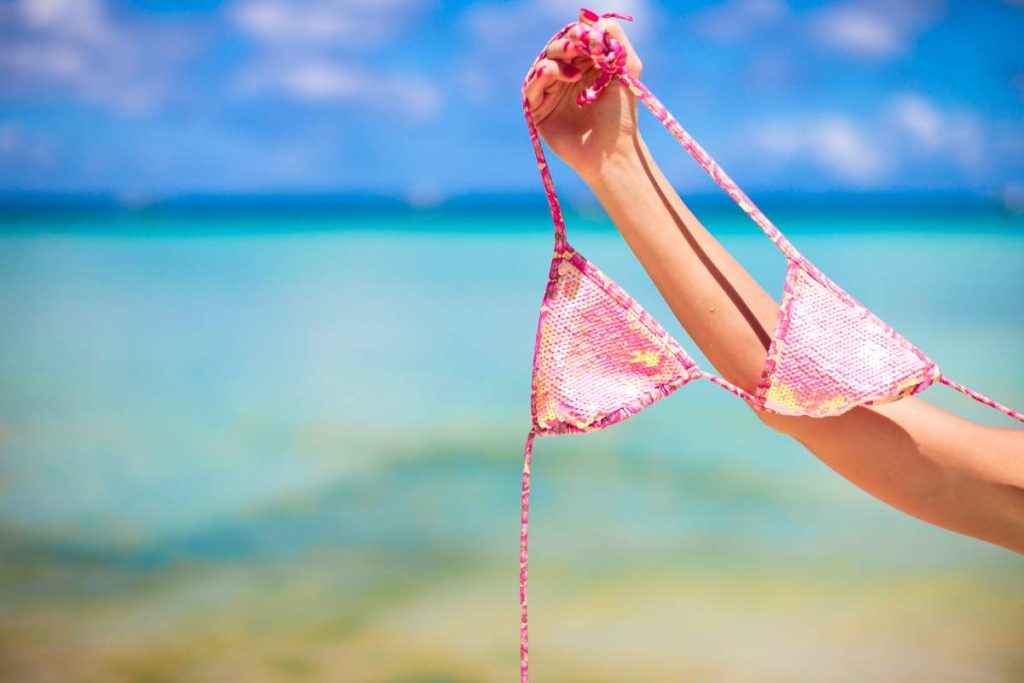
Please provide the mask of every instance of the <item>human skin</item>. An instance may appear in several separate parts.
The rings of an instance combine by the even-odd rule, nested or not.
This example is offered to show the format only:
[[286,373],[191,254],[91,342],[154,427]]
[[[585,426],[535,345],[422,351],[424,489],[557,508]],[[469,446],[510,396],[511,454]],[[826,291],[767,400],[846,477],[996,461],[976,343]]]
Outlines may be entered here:
[[[778,311],[778,304],[696,218],[660,171],[637,129],[637,98],[618,82],[613,82],[594,103],[580,108],[575,97],[599,75],[592,59],[564,38],[551,42],[528,74],[526,95],[537,128],[547,145],[589,185],[681,324],[722,377],[753,394],[762,370]],[[911,396],[888,404],[858,407],[840,416],[821,418],[783,416],[756,410],[765,426],[796,439],[833,470],[868,493],[902,511],[926,522],[1024,553],[1024,430],[990,427],[967,420]],[[626,68],[639,79],[642,64],[618,21],[583,14],[569,35],[573,40],[585,29],[596,48],[605,32],[622,43],[627,52]]]

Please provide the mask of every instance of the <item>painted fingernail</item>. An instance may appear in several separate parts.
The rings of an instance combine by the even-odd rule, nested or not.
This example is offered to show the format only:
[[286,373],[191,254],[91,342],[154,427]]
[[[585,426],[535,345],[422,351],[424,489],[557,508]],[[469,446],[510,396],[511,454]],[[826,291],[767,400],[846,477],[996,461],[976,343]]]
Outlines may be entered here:
[[562,75],[568,78],[573,78],[580,73],[580,69],[572,65],[568,64],[560,63],[560,67]]
[[598,14],[591,10],[586,8],[581,8],[580,13],[581,19],[585,21],[593,22],[597,22],[600,18]]

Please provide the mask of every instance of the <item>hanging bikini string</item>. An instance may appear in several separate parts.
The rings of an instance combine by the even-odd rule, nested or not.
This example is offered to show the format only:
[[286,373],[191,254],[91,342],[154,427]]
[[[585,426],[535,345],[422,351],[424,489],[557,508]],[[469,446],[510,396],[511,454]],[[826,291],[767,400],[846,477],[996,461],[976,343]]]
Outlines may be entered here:
[[[615,78],[619,79],[651,112],[727,195],[740,207],[777,247],[790,262],[794,262],[849,303],[860,308],[865,308],[803,256],[732,179],[682,126],[644,84],[626,69],[626,50],[620,42],[603,32],[602,51],[596,54],[590,49],[589,32],[592,28],[585,28],[576,42],[578,48],[591,55],[601,72],[592,85],[579,94],[576,104],[583,106],[594,102]],[[561,253],[567,249],[566,227],[538,132],[530,110],[524,81],[523,88],[523,108],[539,169],[555,227],[555,253]],[[1014,419],[1024,422],[1024,415],[940,374],[938,381]],[[748,392],[720,378],[702,371],[702,376],[750,403],[756,408],[763,408]],[[553,36],[552,40],[562,38],[580,22],[569,23]],[[600,18],[616,18],[631,22],[633,17],[620,13],[611,12],[602,14]],[[546,57],[546,49],[538,54],[538,60]]]
[[524,451],[522,478],[521,507],[521,523],[519,569],[520,632],[520,659],[521,683],[528,683],[529,679],[528,610],[527,598],[528,582],[528,546],[530,491],[530,473],[533,444],[536,433],[532,428],[527,436]]

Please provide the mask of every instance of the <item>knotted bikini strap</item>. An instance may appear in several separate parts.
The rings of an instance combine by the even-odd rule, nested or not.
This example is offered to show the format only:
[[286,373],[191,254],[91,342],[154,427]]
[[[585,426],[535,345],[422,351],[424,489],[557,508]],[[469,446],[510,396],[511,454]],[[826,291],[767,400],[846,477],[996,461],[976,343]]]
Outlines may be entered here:
[[[554,225],[555,251],[563,251],[567,244],[565,223],[553,182],[540,139],[539,133],[533,118],[527,95],[527,86],[530,77],[533,73],[534,67],[533,66],[522,84],[522,105],[529,133]],[[551,40],[563,37],[577,22],[565,25]],[[546,57],[546,46],[539,54],[534,63]]]
[[[530,107],[526,91],[529,77],[533,72],[532,67],[522,86],[522,105],[538,167],[553,220],[555,245],[556,251],[563,251],[567,245],[566,228],[562,212],[534,119]],[[603,53],[595,58],[602,69],[602,74],[588,90],[590,94],[587,103],[596,100],[597,96],[611,81],[614,75],[619,73],[619,67],[624,65],[624,50],[619,46],[619,52],[611,51],[606,55]],[[579,22],[573,22],[565,25],[548,42],[564,37]],[[606,12],[599,18],[616,18],[628,21],[633,21],[631,16],[616,12]],[[588,44],[577,41],[577,47],[588,54],[592,54]],[[546,46],[538,55],[534,63],[546,57]],[[621,63],[616,62],[617,55],[622,55]]]
[[[573,42],[578,50],[591,56],[601,72],[593,84],[578,95],[577,104],[584,106],[597,100],[616,77],[633,92],[721,188],[763,231],[788,259],[798,261],[812,270],[816,270],[717,163],[681,125],[678,121],[641,81],[632,75],[626,67],[627,56],[625,48],[620,42],[605,33],[599,51],[591,48],[588,28]],[[528,78],[522,86],[522,100],[524,113],[554,224],[556,250],[567,244],[565,223],[535,122],[532,115],[526,93]],[[561,29],[552,37],[552,41],[565,37],[579,22],[572,22]],[[632,16],[615,12],[600,14],[600,18],[616,18],[632,22]],[[546,57],[546,48],[539,53],[536,62]]]

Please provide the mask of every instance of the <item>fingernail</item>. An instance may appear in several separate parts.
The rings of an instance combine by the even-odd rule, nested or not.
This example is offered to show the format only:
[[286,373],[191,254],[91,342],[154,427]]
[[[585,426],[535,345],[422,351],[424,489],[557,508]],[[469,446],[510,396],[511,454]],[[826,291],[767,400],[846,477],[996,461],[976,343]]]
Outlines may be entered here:
[[560,68],[562,73],[565,77],[572,78],[576,76],[580,73],[580,69],[572,65],[568,64],[560,63]]
[[597,22],[600,18],[598,14],[591,10],[586,8],[581,8],[580,13],[581,19],[586,21],[593,22]]

